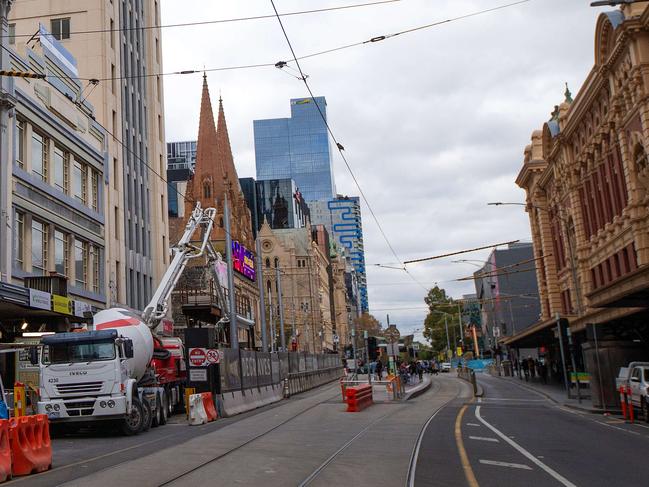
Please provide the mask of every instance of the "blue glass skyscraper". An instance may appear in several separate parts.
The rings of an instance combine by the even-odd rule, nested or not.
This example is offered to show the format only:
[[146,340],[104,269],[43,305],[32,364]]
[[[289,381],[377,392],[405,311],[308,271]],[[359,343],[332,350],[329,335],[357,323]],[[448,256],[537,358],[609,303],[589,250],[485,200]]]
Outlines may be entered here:
[[335,188],[329,139],[327,128],[318,110],[318,106],[326,118],[326,101],[324,97],[291,99],[291,118],[254,120],[254,132],[256,167],[256,180],[263,180],[293,178],[305,200],[309,201],[335,198]]

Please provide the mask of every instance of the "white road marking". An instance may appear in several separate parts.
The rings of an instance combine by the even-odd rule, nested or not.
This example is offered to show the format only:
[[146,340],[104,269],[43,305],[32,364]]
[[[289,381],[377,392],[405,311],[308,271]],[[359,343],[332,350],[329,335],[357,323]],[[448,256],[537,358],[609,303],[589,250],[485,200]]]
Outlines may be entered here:
[[493,401],[505,401],[524,402],[546,402],[546,400],[542,399],[538,399],[508,398],[488,398],[484,398],[486,402]]
[[475,415],[477,419],[519,452],[539,467],[566,487],[575,487],[577,486],[541,461],[514,441],[509,438],[499,430],[490,424],[481,417],[480,412],[481,406],[476,406]]
[[482,425],[475,423],[466,423],[467,426],[479,427]]
[[469,439],[481,441],[495,442],[499,442],[499,440],[495,438],[483,437],[473,436],[469,436]]
[[512,463],[496,461],[479,459],[481,460],[478,461],[482,464],[497,466],[505,467],[522,469],[527,470],[532,470],[532,468],[527,465],[521,464]]

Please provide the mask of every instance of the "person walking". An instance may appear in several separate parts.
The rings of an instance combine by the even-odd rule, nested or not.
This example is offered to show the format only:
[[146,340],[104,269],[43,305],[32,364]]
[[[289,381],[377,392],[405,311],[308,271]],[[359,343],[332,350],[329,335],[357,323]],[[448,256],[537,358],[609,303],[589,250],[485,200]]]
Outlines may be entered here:
[[379,381],[382,380],[382,376],[383,364],[380,358],[378,359],[377,360],[375,366],[375,370]]
[[528,360],[524,360],[526,359],[522,360],[521,367],[523,371],[524,377],[526,382],[529,381],[529,364]]
[[423,375],[424,371],[423,364],[420,362],[418,362],[417,365],[417,370],[419,378],[419,383],[423,382]]

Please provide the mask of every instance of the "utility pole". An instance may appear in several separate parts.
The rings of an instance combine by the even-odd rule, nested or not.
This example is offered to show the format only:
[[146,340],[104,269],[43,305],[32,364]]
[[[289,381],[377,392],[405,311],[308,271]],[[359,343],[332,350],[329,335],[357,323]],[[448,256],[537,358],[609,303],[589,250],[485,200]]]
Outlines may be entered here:
[[[15,101],[10,89],[12,82],[9,77],[1,76],[0,81],[0,181],[0,281],[9,281],[9,275],[11,267],[9,255],[11,232],[11,219],[9,209],[9,192],[11,173],[10,169],[12,165],[9,160],[9,115],[15,105]],[[1,19],[0,34],[0,69],[5,70],[9,68],[10,62],[7,45],[8,33],[8,15],[14,0],[0,0],[0,15]]]
[[229,308],[230,330],[230,345],[232,349],[239,349],[238,336],[238,331],[236,317],[236,305],[234,279],[234,274],[232,254],[232,246],[231,229],[229,204],[226,191],[224,198],[224,219],[226,235],[226,257],[228,268]]
[[276,339],[275,326],[273,312],[272,289],[269,289],[269,315],[270,325],[269,323],[271,338],[271,352],[276,352]]
[[263,271],[262,262],[261,243],[258,236],[256,241],[257,263],[257,271],[256,275],[260,297],[260,318],[261,330],[262,352],[268,352],[268,342],[266,326],[265,313],[266,311],[265,304]]
[[[451,352],[449,335],[448,324],[448,315],[446,314],[444,315],[445,321],[445,325],[447,341],[447,350]],[[447,353],[447,359],[448,357],[448,351]]]
[[458,302],[457,306],[458,308],[458,322],[460,334],[460,340],[462,348],[464,349],[463,328],[462,315],[461,306]]
[[284,319],[283,306],[282,293],[280,272],[279,265],[275,269],[276,277],[276,281],[278,297],[279,314],[280,322],[280,337],[281,345],[278,349],[282,352],[286,350],[285,346],[286,346],[284,326]]

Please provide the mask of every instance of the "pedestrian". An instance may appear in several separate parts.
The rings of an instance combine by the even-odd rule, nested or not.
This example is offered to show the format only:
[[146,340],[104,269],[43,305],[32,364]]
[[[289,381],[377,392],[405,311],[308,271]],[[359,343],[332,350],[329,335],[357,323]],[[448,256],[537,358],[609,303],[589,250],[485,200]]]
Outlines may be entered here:
[[535,378],[535,364],[534,359],[530,356],[529,355],[527,360],[528,362],[528,366],[531,380]]
[[423,366],[421,362],[418,362],[417,366],[417,370],[419,378],[419,381],[422,382],[423,380],[423,376],[424,370]]
[[376,373],[379,381],[382,380],[382,376],[383,364],[380,358],[378,359],[377,360],[375,366]]
[[369,369],[368,374],[369,372],[370,377],[374,378],[376,369],[376,362],[377,361],[373,360],[369,363]]
[[528,380],[529,382],[529,364],[528,360],[522,360],[521,368],[522,368],[526,383]]
[[547,368],[544,359],[541,359],[537,361],[537,368],[539,376],[541,379],[544,385],[547,385]]

